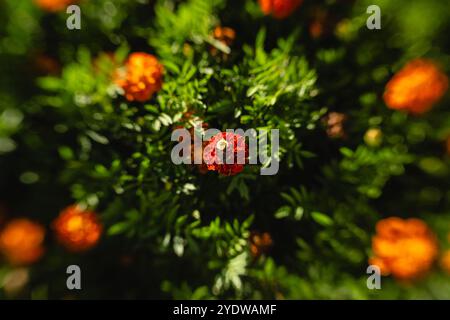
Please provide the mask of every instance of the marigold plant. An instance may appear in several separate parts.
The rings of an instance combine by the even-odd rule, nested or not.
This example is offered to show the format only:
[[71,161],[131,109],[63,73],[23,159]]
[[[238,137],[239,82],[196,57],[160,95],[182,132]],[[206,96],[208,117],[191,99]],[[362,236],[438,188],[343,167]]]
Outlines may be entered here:
[[[448,264],[450,209],[450,96],[448,92],[450,15],[447,1],[437,0],[79,0],[0,0],[0,299],[208,299],[212,300],[261,299],[309,300],[314,299],[450,299]],[[80,266],[82,290],[68,291],[65,280],[76,280],[65,270],[72,264]],[[378,274],[368,274],[368,262],[379,266],[384,276],[378,291]],[[73,3],[81,10],[67,13],[66,8]],[[17,272],[16,264],[25,264],[26,272]],[[28,220],[13,224],[18,216]],[[387,218],[398,213],[402,218]]]

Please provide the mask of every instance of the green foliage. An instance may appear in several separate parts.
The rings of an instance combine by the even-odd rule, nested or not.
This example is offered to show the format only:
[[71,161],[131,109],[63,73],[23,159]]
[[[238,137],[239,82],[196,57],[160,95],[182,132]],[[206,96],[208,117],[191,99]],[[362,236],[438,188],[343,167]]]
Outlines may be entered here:
[[[77,298],[276,299],[342,299],[449,298],[449,277],[436,267],[423,279],[407,286],[390,277],[382,278],[383,289],[375,292],[366,288],[366,271],[376,221],[389,216],[418,217],[429,223],[439,238],[442,249],[450,247],[446,239],[450,218],[449,186],[450,158],[445,152],[444,141],[450,133],[448,95],[426,115],[412,116],[388,109],[382,99],[384,87],[392,75],[409,59],[424,56],[441,61],[448,74],[448,15],[440,1],[354,1],[307,1],[285,21],[263,16],[256,1],[194,0],[81,1],[82,30],[70,31],[65,28],[66,13],[46,13],[30,0],[0,2],[0,124],[0,211],[5,204],[7,218],[25,215],[48,226],[61,209],[73,203],[81,203],[98,212],[105,227],[101,243],[89,253],[77,255],[64,252],[49,235],[45,257],[31,267],[31,280],[23,291],[11,295],[3,281],[14,268],[0,261],[0,298],[61,298],[67,295],[61,276],[68,264],[76,263],[91,272]],[[243,173],[227,178],[212,172],[203,175],[193,166],[172,164],[170,157],[172,129],[185,124],[185,113],[192,113],[214,129],[280,129],[280,171],[274,176],[259,176],[260,165],[246,165]],[[163,88],[145,103],[127,101],[113,80],[115,71],[132,52],[153,53],[164,66]],[[332,25],[321,38],[312,37],[308,30],[315,7],[325,11]],[[345,113],[344,136],[336,139],[328,136],[325,118],[328,112]],[[251,253],[251,233],[257,231],[270,233],[274,244],[258,256]],[[382,30],[370,31],[365,28],[367,5],[376,3],[382,7]],[[218,24],[236,30],[236,40],[230,45],[212,37],[212,32]],[[43,72],[34,63],[41,54],[53,58],[61,70]],[[363,137],[369,128],[380,128],[384,139],[371,146]],[[116,279],[115,283],[100,281],[95,279]],[[419,19],[423,11],[431,18]]]

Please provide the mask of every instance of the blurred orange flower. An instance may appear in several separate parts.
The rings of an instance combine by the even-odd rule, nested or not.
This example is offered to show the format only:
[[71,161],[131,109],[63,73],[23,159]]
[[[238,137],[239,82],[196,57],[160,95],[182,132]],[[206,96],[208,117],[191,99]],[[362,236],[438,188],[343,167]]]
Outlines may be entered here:
[[249,240],[250,251],[253,257],[258,258],[261,254],[269,252],[268,251],[273,243],[272,237],[271,237],[270,233],[266,232],[263,233],[255,231],[252,231],[250,235]]
[[270,14],[276,18],[281,19],[285,18],[291,14],[302,4],[303,0],[259,0],[259,4],[262,10],[265,15],[270,15]]
[[[229,47],[233,42],[235,38],[236,34],[234,29],[227,27],[222,27],[218,26],[214,29],[213,33],[213,37],[225,45]],[[214,47],[210,47],[210,51],[213,56],[217,55],[218,51],[218,49]]]
[[329,112],[322,120],[326,128],[327,135],[331,138],[342,138],[346,136],[344,125],[347,119],[347,117],[345,114],[337,112]]
[[324,24],[320,19],[316,19],[312,21],[309,26],[309,32],[312,38],[316,39],[320,37],[324,32]]
[[312,38],[317,39],[323,36],[327,35],[333,30],[336,23],[335,18],[331,16],[329,12],[321,7],[313,7],[310,11],[309,15],[311,20],[308,27],[309,33]]
[[383,275],[387,275],[391,274],[395,277],[399,279],[405,280],[417,278],[427,272],[431,267],[438,254],[438,247],[436,237],[425,223],[418,219],[403,219],[395,217],[391,217],[379,221],[376,226],[376,234],[372,239],[372,248],[375,256],[370,259],[369,263],[379,266]]
[[53,12],[61,11],[65,10],[68,6],[77,2],[79,1],[77,0],[34,0],[37,5],[41,8],[46,11]]
[[124,90],[126,99],[129,101],[135,101],[143,102],[149,100],[155,92],[159,91],[162,87],[163,67],[155,56],[141,52],[131,53],[126,62],[124,69],[119,69],[116,75],[116,84]]
[[23,218],[10,221],[0,233],[0,251],[12,265],[21,265],[30,264],[38,260],[43,255],[44,251],[43,243],[45,235],[45,228],[39,224]]
[[384,100],[387,106],[392,109],[404,110],[413,113],[419,114],[428,111],[445,93],[448,87],[448,79],[446,75],[442,73],[436,64],[431,61],[423,59],[412,60],[398,72],[393,77],[387,84],[384,95]]
[[60,214],[53,222],[52,226],[55,232],[58,242],[70,251],[79,252],[87,250],[95,246],[99,240],[102,233],[102,226],[96,213],[91,211],[81,209],[77,204],[66,208]]
[[443,270],[450,274],[450,250],[446,250],[448,251],[445,251],[441,259],[440,263]]
[[61,72],[61,67],[57,60],[47,55],[43,54],[37,54],[34,58],[33,64],[35,69],[38,74],[47,75],[57,75]]

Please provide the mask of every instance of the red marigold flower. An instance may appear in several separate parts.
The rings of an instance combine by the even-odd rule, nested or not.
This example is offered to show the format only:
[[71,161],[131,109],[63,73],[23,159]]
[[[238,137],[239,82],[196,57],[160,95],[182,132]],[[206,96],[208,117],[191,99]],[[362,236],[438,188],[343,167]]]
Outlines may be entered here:
[[135,101],[143,102],[149,100],[153,94],[160,90],[162,86],[162,82],[164,68],[159,62],[157,58],[153,55],[141,52],[138,52],[130,54],[123,70],[118,70],[116,77],[116,84],[124,90],[126,99],[129,101]]
[[290,15],[302,4],[303,0],[259,0],[260,7],[265,15],[269,15],[270,14],[276,18],[281,19],[285,18]]
[[0,250],[10,263],[16,265],[23,265],[35,262],[43,255],[44,251],[43,245],[45,234],[45,228],[39,224],[24,218],[11,220],[0,233]]
[[75,252],[79,252],[87,250],[96,245],[99,240],[102,233],[102,226],[96,213],[91,211],[81,209],[77,204],[66,208],[60,214],[53,222],[53,228],[56,234],[57,240],[65,247],[69,250]]
[[425,59],[417,59],[411,61],[398,72],[394,76],[387,84],[384,96],[384,100],[387,106],[392,109],[404,110],[413,113],[419,114],[428,111],[445,93],[448,87],[448,78],[433,62]]
[[395,217],[391,217],[379,221],[376,226],[377,233],[372,239],[372,248],[375,256],[370,259],[369,263],[377,265],[380,267],[382,274],[390,274],[399,279],[408,280],[420,277],[428,271],[431,267],[438,254],[438,247],[436,237],[429,228],[422,220],[416,219],[403,219]]
[[211,138],[204,150],[204,159],[209,171],[218,171],[220,175],[231,176],[240,173],[243,169],[248,157],[248,146],[245,141],[245,137],[229,132],[220,132]]
[[41,8],[46,11],[53,12],[62,11],[64,10],[70,5],[78,2],[78,0],[34,0],[35,3]]

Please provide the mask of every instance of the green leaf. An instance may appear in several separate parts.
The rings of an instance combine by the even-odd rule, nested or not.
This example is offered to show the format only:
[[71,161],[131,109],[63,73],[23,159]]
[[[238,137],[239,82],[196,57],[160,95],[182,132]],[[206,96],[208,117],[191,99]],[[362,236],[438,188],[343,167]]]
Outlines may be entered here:
[[59,78],[51,77],[42,77],[37,80],[39,86],[44,89],[51,91],[56,91],[60,89],[62,84],[61,80]]
[[333,224],[333,220],[328,216],[326,214],[319,212],[315,211],[311,213],[311,217],[312,217],[314,221],[323,226],[329,226]]
[[65,160],[72,160],[74,158],[74,154],[72,150],[72,149],[66,146],[61,146],[58,150],[59,153],[62,159],[63,158]]
[[121,222],[114,225],[109,228],[107,234],[110,235],[117,235],[123,233],[128,229],[129,225],[129,223],[127,222]]
[[300,220],[303,216],[304,212],[304,208],[302,207],[297,207],[295,211],[295,213],[294,217],[296,220]]
[[106,137],[99,134],[98,133],[91,130],[87,130],[86,133],[92,140],[101,144],[105,144],[105,145],[109,143],[109,141]]
[[344,147],[340,148],[341,155],[342,154],[347,157],[352,157],[354,153],[353,152],[351,149]]
[[275,216],[276,218],[281,219],[286,217],[290,215],[291,211],[291,207],[287,206],[283,206],[276,211]]

